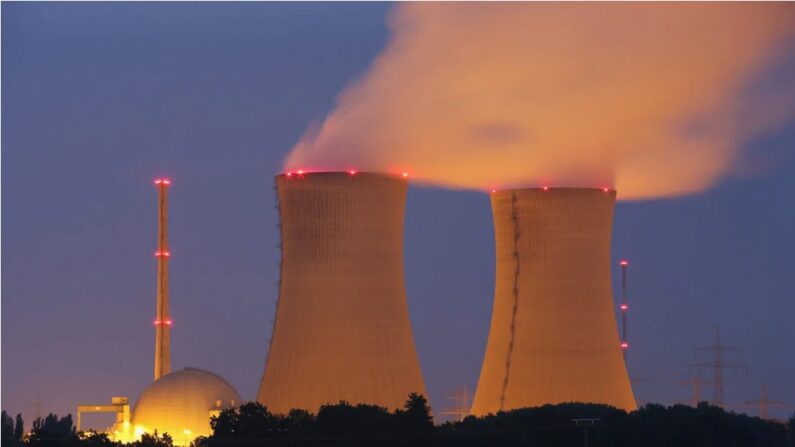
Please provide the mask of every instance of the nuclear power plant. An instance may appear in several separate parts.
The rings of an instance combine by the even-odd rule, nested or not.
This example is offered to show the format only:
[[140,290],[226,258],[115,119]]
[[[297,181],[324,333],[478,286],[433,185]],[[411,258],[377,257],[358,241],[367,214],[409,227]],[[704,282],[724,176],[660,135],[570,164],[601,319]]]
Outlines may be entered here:
[[[275,414],[301,408],[315,413],[323,405],[344,401],[396,409],[402,407],[411,392],[426,394],[410,323],[404,281],[403,254],[404,211],[408,186],[407,175],[354,172],[296,172],[275,176],[281,245],[280,280],[275,322],[257,400]],[[622,356],[622,347],[613,310],[609,260],[615,191],[607,188],[532,188],[493,191],[491,195],[496,241],[496,281],[492,319],[484,361],[470,414],[480,415],[518,408],[573,401],[608,404],[631,411],[636,405]],[[154,381],[143,391],[131,413],[127,397],[114,397],[111,404],[78,406],[78,423],[85,412],[115,412],[112,439],[124,441],[139,439],[143,433],[170,433],[176,445],[187,445],[194,437],[211,435],[210,417],[242,403],[235,389],[216,374],[191,367],[171,373],[170,333],[173,323],[169,311],[168,270],[171,254],[168,244],[168,179],[158,179],[158,225]]]
[[610,250],[615,191],[607,188],[545,188],[494,190],[491,195],[495,235],[496,257],[496,280],[492,319],[484,360],[472,408],[472,414],[481,415],[519,408],[567,402],[586,402],[608,404],[627,410],[634,410],[636,405],[624,362],[614,312],[611,285]]
[[401,408],[410,392],[426,393],[415,348],[408,312],[404,282],[403,255],[404,212],[407,189],[406,177],[372,173],[342,172],[307,173],[300,171],[276,176],[281,239],[281,275],[275,323],[257,400],[276,413],[298,408],[316,412],[322,404],[341,402],[376,404],[390,409]]

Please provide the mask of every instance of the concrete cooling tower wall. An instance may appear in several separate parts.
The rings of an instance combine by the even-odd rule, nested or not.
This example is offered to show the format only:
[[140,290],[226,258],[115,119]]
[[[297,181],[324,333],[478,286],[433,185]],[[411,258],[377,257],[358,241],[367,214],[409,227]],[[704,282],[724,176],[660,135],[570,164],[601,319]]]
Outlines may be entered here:
[[402,178],[370,173],[294,173],[276,177],[281,225],[281,281],[275,323],[269,352],[257,399],[273,412],[286,412],[295,407],[315,412],[322,404],[340,402],[375,404],[391,409],[402,407],[410,392],[426,393],[414,345],[406,300],[403,265],[403,228],[407,182]]
[[622,356],[614,312],[611,286],[610,249],[615,190],[575,188],[498,190],[491,195],[495,230],[496,252],[496,279],[494,305],[486,352],[471,414],[480,415],[518,408],[573,401],[609,404],[622,409],[633,410],[636,405]]

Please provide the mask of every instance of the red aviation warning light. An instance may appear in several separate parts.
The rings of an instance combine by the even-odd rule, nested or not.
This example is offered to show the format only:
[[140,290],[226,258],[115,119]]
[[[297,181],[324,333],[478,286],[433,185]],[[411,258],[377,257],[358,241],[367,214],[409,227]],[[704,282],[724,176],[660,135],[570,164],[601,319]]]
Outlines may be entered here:
[[170,179],[165,178],[165,179],[158,178],[154,180],[154,184],[157,185],[170,185]]
[[628,349],[629,345],[627,342],[622,342],[620,345],[621,349],[624,350]]
[[547,191],[549,190],[549,186],[544,186],[542,187],[543,191]]
[[605,192],[609,192],[609,188],[605,187],[601,189],[603,190],[601,191]]
[[621,310],[625,312],[628,310],[628,305],[626,304],[621,304],[620,307]]
[[158,251],[154,253],[156,257],[170,257],[170,252],[168,251]]
[[357,171],[355,170],[350,170],[349,169],[348,174],[352,176],[356,175]]
[[408,172],[403,172],[402,175],[403,178],[408,178],[409,175]]
[[621,266],[626,266],[628,265],[628,261],[626,260],[621,260],[620,263]]

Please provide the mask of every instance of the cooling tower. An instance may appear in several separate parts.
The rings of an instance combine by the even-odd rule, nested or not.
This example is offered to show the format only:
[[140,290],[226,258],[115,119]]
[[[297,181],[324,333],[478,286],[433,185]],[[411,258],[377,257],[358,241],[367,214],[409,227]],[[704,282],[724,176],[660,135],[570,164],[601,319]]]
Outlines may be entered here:
[[286,412],[295,407],[315,412],[323,404],[340,402],[376,404],[391,409],[402,407],[410,392],[426,393],[414,345],[406,301],[403,267],[403,226],[407,182],[402,178],[370,173],[334,173],[287,174],[276,176],[281,237],[281,278],[276,317],[267,360],[257,399],[273,412]]
[[492,319],[484,361],[471,413],[480,415],[518,408],[573,401],[609,404],[622,409],[634,410],[636,405],[622,356],[614,312],[611,286],[610,247],[615,191],[604,189],[568,188],[537,188],[496,191],[491,196],[495,231],[496,257],[496,282]]

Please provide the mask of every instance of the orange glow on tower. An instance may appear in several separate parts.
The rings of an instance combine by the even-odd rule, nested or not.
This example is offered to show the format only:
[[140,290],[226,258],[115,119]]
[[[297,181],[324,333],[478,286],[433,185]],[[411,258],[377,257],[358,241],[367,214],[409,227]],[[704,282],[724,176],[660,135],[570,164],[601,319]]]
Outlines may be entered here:
[[158,247],[155,254],[157,259],[157,304],[155,325],[156,339],[154,370],[154,381],[171,371],[170,354],[170,328],[172,324],[169,313],[168,288],[168,261],[170,257],[170,252],[168,248],[167,209],[167,189],[171,182],[167,179],[156,179],[154,183],[158,190]]

